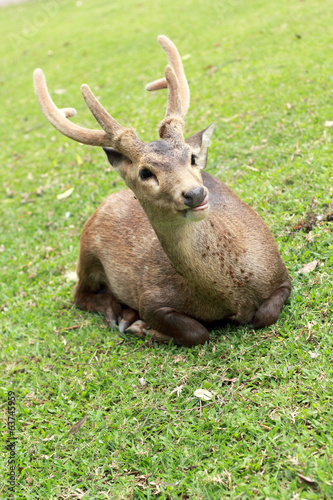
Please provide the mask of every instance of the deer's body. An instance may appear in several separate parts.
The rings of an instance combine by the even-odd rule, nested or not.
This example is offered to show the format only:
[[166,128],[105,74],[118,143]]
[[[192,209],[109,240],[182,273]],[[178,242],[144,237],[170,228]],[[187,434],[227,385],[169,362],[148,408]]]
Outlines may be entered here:
[[104,131],[88,131],[69,122],[66,117],[74,115],[72,109],[58,110],[48,96],[42,73],[36,69],[35,78],[36,93],[45,115],[61,132],[76,140],[90,144],[110,146],[115,149],[104,148],[110,162],[123,178],[130,189],[118,192],[108,197],[87,222],[83,230],[77,271],[79,280],[75,290],[75,303],[83,309],[102,312],[111,326],[118,324],[121,331],[141,332],[149,325],[154,339],[174,339],[177,343],[190,346],[208,341],[209,333],[199,321],[210,322],[228,318],[243,324],[252,323],[256,328],[274,324],[291,290],[290,279],[272,236],[262,219],[224,184],[208,174],[199,171],[205,167],[209,141],[213,131],[212,126],[196,134],[185,141],[182,136],[183,122],[189,103],[188,87],[177,49],[166,37],[160,37],[160,42],[166,51],[171,65],[166,67],[166,78],[150,84],[150,90],[168,86],[168,102],[166,116],[159,128],[161,140],[150,144],[141,143],[132,130],[122,128],[100,105],[86,85],[82,91],[87,104]]
[[[240,200],[227,186],[208,174],[203,173],[204,184],[209,190],[211,206],[209,216],[201,221],[160,228],[155,232],[150,221],[131,190],[125,190],[109,196],[87,222],[82,233],[78,274],[80,280],[97,292],[106,287],[120,303],[137,311],[143,320],[147,306],[162,305],[176,309],[194,318],[207,322],[229,318],[243,324],[250,323],[259,307],[281,284],[288,281],[288,274],[271,234],[261,218],[247,205]],[[94,267],[91,262],[92,256],[96,263]]]

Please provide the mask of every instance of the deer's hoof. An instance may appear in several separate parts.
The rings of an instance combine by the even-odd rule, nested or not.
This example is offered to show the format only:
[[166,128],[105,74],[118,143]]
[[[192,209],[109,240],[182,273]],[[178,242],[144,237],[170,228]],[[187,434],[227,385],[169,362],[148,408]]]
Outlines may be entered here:
[[141,337],[146,335],[148,327],[147,323],[146,323],[142,320],[137,320],[129,326],[127,327],[125,331],[126,333],[130,333],[136,336]]
[[142,337],[148,334],[150,335],[152,340],[159,342],[168,343],[172,338],[155,330],[150,328],[146,322],[142,320],[138,320],[133,323],[127,328],[124,332],[133,334],[138,337]]

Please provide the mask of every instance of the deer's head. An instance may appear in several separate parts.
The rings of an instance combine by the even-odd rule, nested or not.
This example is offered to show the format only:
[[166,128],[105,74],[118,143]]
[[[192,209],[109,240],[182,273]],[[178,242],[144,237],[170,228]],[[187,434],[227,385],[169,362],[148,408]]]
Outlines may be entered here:
[[147,144],[141,141],[133,129],[122,127],[104,108],[95,97],[88,85],[83,84],[81,88],[83,98],[102,130],[91,130],[79,126],[67,119],[77,113],[73,108],[57,109],[48,92],[44,75],[41,69],[35,70],[34,75],[35,92],[42,111],[48,120],[62,133],[72,139],[85,144],[102,146],[110,163],[124,180],[127,186],[133,191],[149,217],[153,216],[162,222],[198,221],[206,217],[209,211],[209,194],[207,188],[203,186],[201,171],[206,165],[208,147],[214,128],[214,124],[184,140],[183,135],[184,121],[189,105],[189,91],[181,60],[177,50],[173,43],[166,36],[159,36],[159,41],[167,54],[169,62],[165,69],[165,78],[153,82],[147,86],[147,90],[168,89],[167,110],[164,118],[159,127],[160,140]]

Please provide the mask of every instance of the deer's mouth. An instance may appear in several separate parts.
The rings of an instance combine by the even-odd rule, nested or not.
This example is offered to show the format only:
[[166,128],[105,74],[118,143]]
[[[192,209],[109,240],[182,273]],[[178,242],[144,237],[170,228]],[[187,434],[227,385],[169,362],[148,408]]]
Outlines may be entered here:
[[189,221],[194,222],[200,221],[204,219],[208,216],[210,207],[208,194],[201,203],[201,204],[195,207],[186,209],[181,211],[183,216]]
[[196,206],[198,207],[191,208],[191,210],[196,212],[201,211],[203,211],[209,208],[209,197],[207,194],[206,196],[200,205]]

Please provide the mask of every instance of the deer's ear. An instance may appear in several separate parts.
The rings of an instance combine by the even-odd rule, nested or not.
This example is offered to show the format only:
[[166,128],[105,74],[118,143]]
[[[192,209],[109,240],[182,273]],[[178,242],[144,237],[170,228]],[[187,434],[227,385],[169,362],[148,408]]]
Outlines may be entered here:
[[189,137],[185,142],[191,147],[194,154],[196,158],[196,163],[201,169],[205,168],[207,160],[208,149],[213,132],[214,132],[215,127],[214,123],[205,129]]
[[127,163],[131,163],[131,160],[126,156],[120,153],[114,149],[112,148],[107,147],[103,147],[103,149],[107,156],[108,160],[112,167],[114,167],[117,171],[125,161]]

